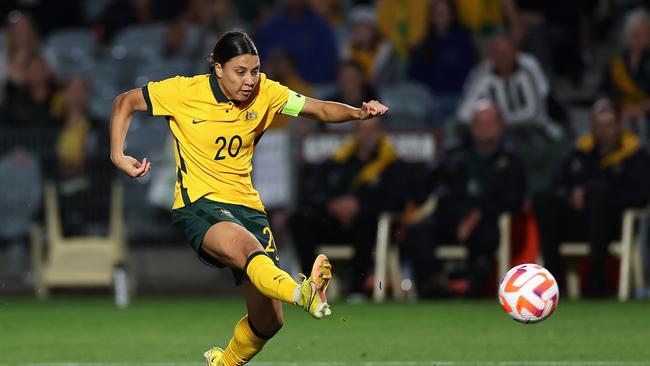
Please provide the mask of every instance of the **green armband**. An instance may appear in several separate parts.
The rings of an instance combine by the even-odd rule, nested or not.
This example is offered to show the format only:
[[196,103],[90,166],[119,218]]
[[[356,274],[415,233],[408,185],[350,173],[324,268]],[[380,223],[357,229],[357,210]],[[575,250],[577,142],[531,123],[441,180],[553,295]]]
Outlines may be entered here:
[[303,95],[297,93],[289,89],[289,94],[288,99],[285,105],[279,113],[287,115],[297,117],[301,111],[305,103],[306,99]]

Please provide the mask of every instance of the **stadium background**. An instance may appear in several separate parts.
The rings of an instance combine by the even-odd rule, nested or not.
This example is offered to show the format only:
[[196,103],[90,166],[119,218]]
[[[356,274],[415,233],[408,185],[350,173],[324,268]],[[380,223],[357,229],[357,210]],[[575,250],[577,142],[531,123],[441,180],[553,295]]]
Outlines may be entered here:
[[[0,364],[78,363],[123,364],[195,364],[204,345],[229,338],[231,322],[241,311],[228,271],[215,271],[200,264],[169,220],[175,173],[171,141],[166,120],[140,114],[133,119],[127,142],[128,154],[152,159],[153,171],[146,179],[131,180],[117,173],[108,160],[107,133],[112,100],[120,92],[168,77],[208,72],[207,58],[219,33],[232,28],[245,29],[259,45],[263,72],[305,95],[349,101],[347,91],[358,88],[362,96],[374,95],[392,109],[384,124],[397,139],[401,158],[428,164],[454,143],[455,111],[467,90],[460,89],[472,68],[489,55],[490,38],[505,31],[514,36],[521,49],[538,57],[552,89],[554,123],[570,132],[571,141],[588,129],[591,104],[605,93],[601,81],[610,60],[625,44],[623,27],[627,14],[649,3],[640,0],[506,1],[457,0],[455,9],[472,42],[476,58],[464,72],[449,77],[442,92],[412,69],[413,53],[427,36],[430,1],[272,0],[100,0],[7,0],[0,3],[0,83],[0,205]],[[646,291],[636,291],[633,303],[597,302],[563,302],[551,321],[527,329],[507,320],[492,297],[481,301],[433,301],[379,304],[351,304],[340,298],[334,319],[322,326],[289,309],[287,325],[276,345],[263,353],[258,364],[420,365],[646,365],[650,357],[644,339],[650,324]],[[124,187],[124,215],[128,260],[125,265],[133,291],[129,308],[115,309],[112,287],[84,290],[60,289],[52,292],[50,300],[35,301],[31,243],[35,227],[43,228],[46,221],[44,191],[50,181],[57,185],[64,236],[107,234],[112,181]],[[274,233],[285,264],[293,274],[300,270],[286,226],[286,217],[296,206],[300,169],[306,163],[323,161],[339,145],[348,128],[324,128],[313,122],[277,120],[256,153],[254,180],[273,219]],[[537,240],[529,233],[515,235],[512,264],[537,259]],[[325,356],[303,355],[303,347],[313,347],[320,325],[329,339]],[[304,31],[297,40],[295,28],[278,26],[288,21],[287,12],[304,7],[309,14],[295,25]],[[68,122],[70,105],[81,105],[88,123],[81,128]],[[336,74],[350,57],[362,64],[364,75]],[[470,10],[480,5],[492,10],[481,17]],[[632,125],[647,141],[645,122]],[[642,242],[642,262],[647,269],[646,242]],[[607,286],[613,296],[617,279],[611,277]],[[519,9],[514,14],[507,5],[515,3]],[[615,271],[619,261],[612,259],[609,264]]]

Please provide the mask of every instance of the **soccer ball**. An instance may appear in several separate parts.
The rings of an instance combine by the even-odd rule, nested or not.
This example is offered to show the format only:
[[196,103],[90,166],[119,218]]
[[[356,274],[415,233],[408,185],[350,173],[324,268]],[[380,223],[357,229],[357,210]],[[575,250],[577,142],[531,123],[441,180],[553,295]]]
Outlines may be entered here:
[[559,292],[556,280],[549,271],[537,264],[521,264],[510,269],[501,282],[499,289],[499,300],[502,307],[505,312],[516,321],[524,323],[534,323],[542,321],[552,314],[557,305],[559,297]]

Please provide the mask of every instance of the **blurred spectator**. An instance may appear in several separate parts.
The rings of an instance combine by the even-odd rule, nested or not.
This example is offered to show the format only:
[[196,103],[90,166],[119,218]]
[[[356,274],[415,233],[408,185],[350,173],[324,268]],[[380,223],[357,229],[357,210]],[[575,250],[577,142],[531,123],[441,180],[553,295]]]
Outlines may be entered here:
[[240,17],[240,13],[232,0],[202,0],[200,6],[201,10],[198,15],[199,22],[204,29],[211,33],[213,37],[206,46],[210,46],[205,49],[212,49],[217,39],[223,32],[234,29],[245,29],[246,23]]
[[[335,101],[352,105],[361,105],[364,101],[378,99],[376,91],[366,80],[361,65],[352,60],[341,62],[338,69],[336,89],[333,95],[327,96],[326,100]],[[327,128],[340,129],[350,128],[344,125],[328,125]]]
[[300,189],[304,196],[290,220],[290,225],[304,272],[308,271],[317,245],[321,243],[352,243],[356,249],[352,265],[353,273],[348,285],[349,293],[358,294],[362,292],[364,280],[368,276],[371,263],[371,254],[375,243],[378,215],[385,210],[401,210],[404,200],[404,187],[401,183],[404,178],[393,147],[384,132],[379,119],[375,118],[364,121],[356,122],[354,134],[332,158],[301,179]]
[[411,48],[417,45],[422,41],[426,34],[427,24],[427,16],[429,5],[429,1],[417,0],[377,0],[377,15],[379,28],[382,34],[386,36],[392,43],[397,53],[401,59],[406,59]]
[[264,24],[273,14],[275,10],[277,1],[273,0],[238,0],[234,2],[238,10],[238,13],[246,24],[249,24],[251,29],[258,29],[260,25]]
[[52,110],[54,98],[58,89],[56,80],[45,59],[41,56],[34,56],[24,49],[14,55],[10,63],[10,70],[16,70],[16,74],[11,74],[10,78],[6,84],[5,109],[8,124],[12,126],[49,125],[53,122]]
[[134,0],[135,12],[137,19],[140,24],[147,24],[161,22],[172,22],[181,20],[186,21],[191,21],[195,19],[197,15],[203,9],[198,9],[199,2],[196,0],[177,0],[173,1],[163,0]]
[[36,29],[33,19],[28,15],[18,11],[11,11],[7,17],[8,21],[7,40],[6,39],[7,49],[7,56],[10,58],[19,51],[24,49],[28,51],[28,53],[35,54],[40,52],[40,38]]
[[583,42],[586,42],[587,35],[583,34],[586,30],[586,23],[583,0],[544,1],[540,0],[518,0],[519,11],[525,33],[522,48],[528,51],[538,59],[546,72],[550,74],[565,75],[576,83],[580,81],[584,68],[582,60],[583,56]]
[[337,27],[341,25],[342,21],[342,0],[308,0],[309,6],[324,19],[326,19],[332,27]]
[[3,87],[0,91],[0,103],[4,103],[6,88],[4,87],[6,82],[10,80],[14,83],[18,84],[22,83],[26,76],[27,63],[31,56],[40,53],[40,40],[31,17],[19,11],[11,11],[7,16],[7,29],[5,43],[5,49],[0,50],[0,55],[3,58],[0,62],[0,83]]
[[465,94],[458,110],[458,119],[466,123],[471,117],[474,103],[478,100],[485,98],[493,100],[499,110],[508,129],[508,135],[513,141],[515,149],[524,162],[528,173],[532,192],[537,192],[545,188],[550,177],[555,158],[562,153],[557,144],[567,137],[560,127],[554,124],[548,115],[547,108],[550,96],[549,82],[534,57],[518,50],[512,38],[504,34],[494,38],[491,47],[490,58],[480,63],[473,71],[465,86]]
[[306,0],[285,0],[280,11],[270,18],[268,22],[260,27],[256,33],[255,42],[263,62],[272,48],[282,48],[288,50],[295,61],[298,72],[303,79],[311,83],[325,83],[333,81],[336,73],[337,58],[337,47],[333,28],[323,19],[319,16],[306,4]]
[[625,122],[637,122],[644,119],[650,109],[650,17],[646,11],[640,9],[630,13],[626,19],[623,31],[624,49],[611,60],[603,78],[602,91],[612,99],[622,110],[622,117]]
[[17,11],[23,14],[28,14],[33,18],[39,29],[44,35],[56,30],[64,28],[80,26],[84,24],[82,8],[82,0],[3,0],[0,5],[0,15],[4,16],[13,12]]
[[95,36],[99,41],[107,43],[112,39],[114,35],[119,33],[123,29],[137,21],[134,7],[130,0],[113,0],[101,10],[92,23],[93,32]]
[[494,254],[500,239],[498,219],[503,212],[517,213],[521,210],[526,190],[526,178],[522,163],[512,150],[503,142],[504,124],[496,107],[488,100],[480,100],[474,103],[470,138],[460,146],[450,150],[442,156],[434,169],[425,177],[416,191],[414,199],[420,208],[407,213],[407,229],[402,248],[404,256],[413,264],[417,290],[421,297],[441,296],[445,294],[440,274],[440,267],[433,253],[435,247],[444,243],[462,243],[468,248],[469,254],[467,267],[470,287],[467,296],[476,297],[485,294],[494,260]]
[[0,156],[0,205],[2,209],[0,213],[0,246],[6,247],[6,263],[2,263],[3,275],[9,276],[12,280],[24,281],[29,262],[28,249],[28,237],[31,224],[40,207],[42,192],[42,178],[38,159],[27,151],[21,148],[17,148]]
[[458,118],[462,121],[469,121],[472,116],[473,106],[478,99],[489,98],[494,100],[502,114],[506,125],[536,125],[549,126],[546,104],[550,91],[549,83],[537,61],[533,56],[519,51],[513,39],[505,33],[494,38],[491,45],[490,57],[476,66],[466,84],[464,97],[458,112]]
[[[236,29],[247,31],[248,25],[240,16],[240,12],[238,12],[238,8],[233,0],[200,0],[200,7],[201,11],[197,14],[201,33],[196,58],[196,73],[205,73],[208,68],[208,58],[206,54],[212,50],[216,42],[224,31]],[[263,68],[266,70],[266,63]],[[242,5],[238,2],[237,5]]]
[[550,192],[534,201],[545,267],[555,275],[561,289],[565,286],[561,260],[559,253],[559,244],[563,241],[588,241],[591,248],[591,274],[587,293],[592,296],[602,295],[606,289],[605,262],[610,241],[620,237],[622,213],[627,208],[645,206],[650,199],[650,156],[641,146],[637,137],[632,133],[623,129],[623,125],[619,115],[610,102],[606,100],[600,100],[594,106],[591,118],[591,132],[579,139],[574,150],[566,157],[560,166]]
[[456,21],[455,8],[451,0],[434,0],[431,6],[428,33],[423,42],[411,50],[408,67],[408,79],[426,84],[434,96],[435,103],[433,120],[435,124],[444,123],[455,111],[461,95],[462,87],[471,69],[476,62],[477,55],[470,36]]
[[[306,96],[313,96],[314,92],[312,86],[301,78],[298,74],[291,56],[289,52],[282,49],[277,48],[272,50],[268,56],[264,67],[264,71],[269,79],[276,81],[286,86],[290,89]],[[271,128],[281,128],[286,125],[290,118],[289,116],[281,115],[276,115],[273,119]]]
[[519,42],[523,36],[523,26],[517,8],[515,0],[493,0],[487,1],[465,0],[456,0],[459,23],[472,31],[481,51],[486,51],[486,41],[499,32],[503,32],[507,25],[513,35],[515,42]]
[[400,79],[400,66],[391,43],[383,38],[377,26],[376,16],[373,7],[355,7],[350,11],[349,20],[351,27],[351,35],[343,52],[343,59],[352,59],[362,66],[366,79],[376,86],[390,83]]
[[[85,80],[78,75],[69,80],[65,87],[62,99],[57,109],[57,116],[60,120],[61,129],[56,140],[56,147],[57,159],[56,170],[53,174],[59,188],[61,216],[64,235],[74,235],[92,233],[96,233],[104,229],[102,225],[106,225],[108,212],[107,205],[102,203],[110,190],[110,178],[112,170],[101,171],[108,167],[108,137],[105,125],[91,116],[88,110],[88,104],[90,97],[88,86]],[[100,172],[103,176],[97,176],[94,172]]]

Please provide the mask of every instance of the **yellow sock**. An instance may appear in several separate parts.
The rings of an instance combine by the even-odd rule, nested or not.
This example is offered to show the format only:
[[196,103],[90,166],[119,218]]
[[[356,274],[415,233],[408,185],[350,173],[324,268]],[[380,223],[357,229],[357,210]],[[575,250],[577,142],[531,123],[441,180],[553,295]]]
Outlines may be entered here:
[[247,315],[239,321],[235,327],[234,334],[224,352],[220,363],[224,366],[237,366],[246,364],[249,361],[261,350],[267,341],[268,340],[258,337],[252,330],[248,320],[248,315]]
[[249,258],[247,264],[244,269],[249,278],[253,284],[261,293],[270,298],[276,299],[288,303],[294,304],[294,293],[298,285],[289,274],[277,267],[273,261],[263,252],[255,252]]

